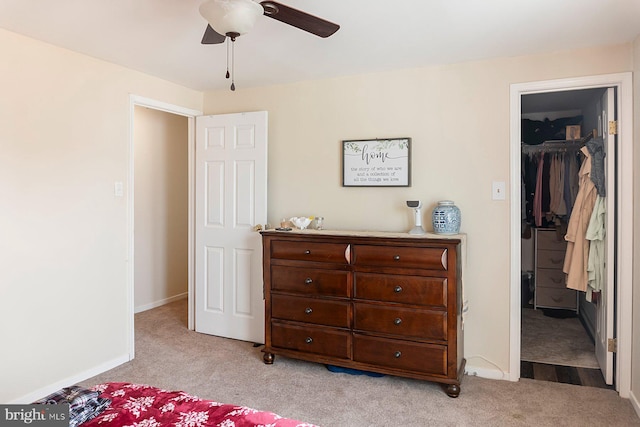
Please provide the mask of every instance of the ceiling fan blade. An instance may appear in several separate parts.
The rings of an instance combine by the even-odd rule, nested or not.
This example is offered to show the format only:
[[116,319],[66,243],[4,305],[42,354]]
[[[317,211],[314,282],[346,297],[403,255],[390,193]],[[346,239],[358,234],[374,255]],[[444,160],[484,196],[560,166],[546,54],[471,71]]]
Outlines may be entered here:
[[202,39],[201,44],[219,44],[225,42],[226,36],[218,33],[208,24]]
[[260,3],[264,9],[264,15],[321,37],[325,38],[330,36],[336,32],[340,27],[339,25],[317,17],[274,1],[266,0]]

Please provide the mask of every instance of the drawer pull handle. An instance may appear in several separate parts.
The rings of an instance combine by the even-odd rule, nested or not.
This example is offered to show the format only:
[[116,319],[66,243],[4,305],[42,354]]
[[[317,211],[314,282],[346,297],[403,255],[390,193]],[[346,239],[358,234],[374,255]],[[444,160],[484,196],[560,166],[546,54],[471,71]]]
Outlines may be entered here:
[[307,251],[306,249],[304,253],[308,255],[312,252],[311,251],[307,249]]
[[313,341],[314,340],[310,337],[306,337],[305,342],[307,344],[311,344]]
[[402,319],[401,318],[397,318],[394,320],[394,324],[396,325],[400,325],[402,323]]
[[308,307],[305,310],[305,314],[309,315],[312,314],[313,311],[312,308]]
[[560,260],[554,259],[549,259],[549,261],[553,264],[557,265],[563,262],[565,260],[563,259],[558,259]]
[[562,297],[555,298],[557,297],[551,297],[551,298],[554,302],[559,303],[564,300],[563,299]]
[[308,285],[313,283],[313,280],[310,278],[306,278],[305,280],[305,284],[307,284]]
[[392,258],[396,261],[399,261],[400,260],[400,256],[399,255],[396,255]]
[[401,351],[397,351],[394,353],[394,357],[396,358],[400,358],[401,356]]
[[562,279],[558,279],[550,278],[550,280],[554,283],[558,284],[562,283]]
[[403,288],[402,287],[398,285],[399,286],[395,286],[394,291],[395,293],[399,293],[402,292]]

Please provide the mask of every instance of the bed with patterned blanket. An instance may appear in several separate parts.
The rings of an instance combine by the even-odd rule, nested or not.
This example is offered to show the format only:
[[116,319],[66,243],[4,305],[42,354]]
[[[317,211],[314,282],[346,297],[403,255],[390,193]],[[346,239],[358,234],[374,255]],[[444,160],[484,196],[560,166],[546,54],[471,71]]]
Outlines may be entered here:
[[70,403],[70,426],[78,425],[85,427],[121,427],[125,426],[138,427],[162,427],[166,426],[187,427],[211,426],[232,427],[258,426],[273,427],[315,427],[314,425],[282,417],[274,413],[252,409],[247,407],[225,404],[199,398],[181,391],[169,391],[146,385],[126,383],[105,383],[86,389],[75,387],[64,389],[36,403]]

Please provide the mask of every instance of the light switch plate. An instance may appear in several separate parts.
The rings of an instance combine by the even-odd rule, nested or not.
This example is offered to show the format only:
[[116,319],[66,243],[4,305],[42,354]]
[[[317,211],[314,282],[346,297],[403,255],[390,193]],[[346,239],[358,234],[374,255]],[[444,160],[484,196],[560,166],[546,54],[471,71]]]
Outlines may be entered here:
[[506,199],[505,188],[506,186],[504,181],[494,181],[492,184],[492,199],[495,200],[504,200]]
[[114,196],[119,197],[123,197],[123,182],[117,181],[114,184]]

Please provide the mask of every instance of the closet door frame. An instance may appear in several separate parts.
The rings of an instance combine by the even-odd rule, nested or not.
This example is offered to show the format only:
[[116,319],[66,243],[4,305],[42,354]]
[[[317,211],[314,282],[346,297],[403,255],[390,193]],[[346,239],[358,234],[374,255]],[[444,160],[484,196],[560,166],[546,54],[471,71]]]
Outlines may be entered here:
[[618,258],[616,264],[616,280],[617,286],[615,324],[617,343],[617,350],[614,365],[615,387],[621,397],[629,398],[631,383],[632,328],[632,283],[633,261],[632,257],[623,254],[633,254],[633,107],[632,72],[514,84],[510,88],[510,224],[511,228],[510,269],[511,296],[510,301],[510,359],[509,380],[518,381],[520,377],[521,329],[521,189],[520,183],[521,165],[521,97],[524,95],[572,90],[613,87],[617,89],[618,152],[617,165],[617,228],[616,243]]

